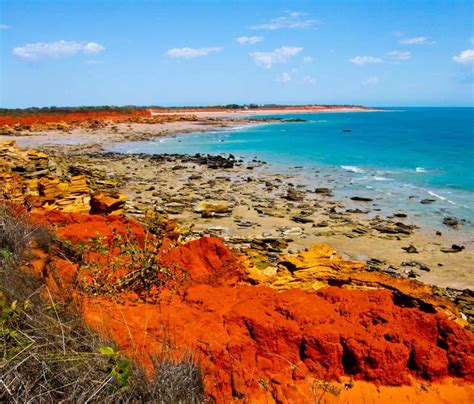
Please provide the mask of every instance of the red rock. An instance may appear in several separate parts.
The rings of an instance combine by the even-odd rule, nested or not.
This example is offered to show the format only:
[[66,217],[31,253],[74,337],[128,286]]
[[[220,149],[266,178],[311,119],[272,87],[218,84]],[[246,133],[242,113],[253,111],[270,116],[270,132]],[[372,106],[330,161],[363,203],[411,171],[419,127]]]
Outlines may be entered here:
[[[165,242],[162,252],[163,263],[178,265],[189,273],[190,278],[180,293],[170,289],[163,290],[158,304],[146,303],[127,293],[115,300],[75,292],[71,293],[89,325],[98,331],[111,336],[128,355],[139,360],[151,370],[151,356],[162,351],[164,341],[170,342],[172,354],[178,355],[188,349],[195,351],[205,375],[206,393],[219,402],[230,402],[234,400],[300,402],[314,398],[311,385],[318,380],[336,380],[348,374],[357,380],[367,380],[383,385],[408,385],[413,378],[435,381],[447,376],[470,382],[474,381],[474,338],[471,333],[439,314],[401,306],[391,290],[352,290],[329,286],[314,292],[293,289],[280,292],[266,286],[253,286],[247,283],[242,261],[217,238],[203,238],[174,248]],[[101,234],[108,239],[127,227],[143,239],[144,231],[140,225],[123,217],[111,216],[60,214],[55,212],[46,218],[36,215],[34,221],[56,223],[58,235],[75,243]],[[56,287],[57,291],[74,289],[71,273],[79,268],[56,260],[62,284]],[[44,273],[47,283],[57,282],[51,274]]]

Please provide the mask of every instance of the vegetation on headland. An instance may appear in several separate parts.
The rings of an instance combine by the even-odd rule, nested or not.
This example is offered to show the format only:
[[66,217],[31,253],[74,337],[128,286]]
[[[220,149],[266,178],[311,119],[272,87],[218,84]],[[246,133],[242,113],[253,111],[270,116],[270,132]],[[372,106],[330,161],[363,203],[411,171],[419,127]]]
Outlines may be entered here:
[[42,227],[32,225],[19,214],[13,213],[4,206],[0,206],[0,401],[15,402],[157,402],[171,403],[184,402],[196,403],[203,400],[203,384],[201,374],[190,355],[176,362],[164,350],[161,356],[154,359],[154,377],[150,380],[142,368],[123,356],[110,341],[105,341],[85,326],[82,320],[72,307],[71,302],[55,301],[48,287],[38,277],[19,267],[27,261],[34,259],[31,252],[33,246],[44,253],[61,253],[61,245],[52,233]]
[[233,104],[201,106],[156,106],[158,105],[142,106],[129,105],[121,106],[106,105],[98,106],[90,106],[60,107],[56,106],[42,107],[16,108],[0,108],[0,115],[33,115],[56,114],[83,113],[108,112],[113,112],[127,114],[150,109],[157,110],[171,111],[180,110],[220,110],[261,109],[270,108],[274,109],[281,108],[287,108],[296,107],[294,108],[309,107],[336,108],[360,108],[365,109],[365,106],[345,104],[304,104],[300,105],[280,104],[258,104],[254,103],[242,104],[231,103]]

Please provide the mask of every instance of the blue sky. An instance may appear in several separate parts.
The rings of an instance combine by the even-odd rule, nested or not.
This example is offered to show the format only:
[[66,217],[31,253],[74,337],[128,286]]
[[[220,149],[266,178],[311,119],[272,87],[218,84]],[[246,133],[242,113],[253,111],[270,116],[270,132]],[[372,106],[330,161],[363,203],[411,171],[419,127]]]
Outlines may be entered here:
[[464,106],[473,105],[474,62],[473,1],[455,0],[398,1],[374,0],[305,1],[211,0],[180,1],[110,0],[0,0],[0,106],[5,107],[98,105],[205,105],[235,103],[286,103],[359,104],[375,106]]

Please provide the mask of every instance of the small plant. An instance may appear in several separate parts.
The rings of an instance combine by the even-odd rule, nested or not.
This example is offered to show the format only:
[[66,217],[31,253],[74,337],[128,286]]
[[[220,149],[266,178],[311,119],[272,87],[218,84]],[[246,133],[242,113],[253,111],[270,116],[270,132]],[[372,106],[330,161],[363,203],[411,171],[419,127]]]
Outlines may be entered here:
[[112,347],[108,346],[104,346],[99,349],[99,353],[103,356],[108,359],[108,366],[104,369],[105,373],[114,378],[119,387],[121,391],[125,391],[129,389],[129,380],[132,374],[132,364],[130,360],[123,358],[119,352],[115,351]]
[[100,236],[88,239],[86,243],[78,243],[76,247],[82,256],[79,277],[79,285],[81,289],[93,295],[116,296],[124,292],[133,292],[146,301],[154,301],[159,299],[160,291],[164,288],[175,288],[186,279],[186,273],[177,265],[168,266],[162,263],[163,252],[161,240],[152,234],[147,232],[142,241],[129,229],[123,234],[116,234],[111,238]]

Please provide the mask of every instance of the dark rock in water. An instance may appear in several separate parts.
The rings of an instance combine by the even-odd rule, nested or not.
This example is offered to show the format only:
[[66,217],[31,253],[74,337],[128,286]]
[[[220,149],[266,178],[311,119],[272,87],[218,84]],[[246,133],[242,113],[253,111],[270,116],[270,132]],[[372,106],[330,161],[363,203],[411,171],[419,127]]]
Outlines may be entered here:
[[365,197],[356,196],[349,198],[354,201],[366,202],[370,202],[374,200],[371,198]]
[[406,247],[402,247],[402,249],[406,251],[408,253],[418,253],[418,251],[415,246],[411,245],[410,245]]
[[350,133],[351,131],[351,129],[345,129],[344,128],[343,133]]
[[457,218],[453,217],[445,217],[443,220],[443,224],[450,227],[457,228],[459,224],[459,222]]
[[452,248],[442,248],[441,251],[445,253],[455,253],[460,252],[466,248],[463,246],[461,246],[454,244],[450,247]]
[[397,213],[393,214],[394,217],[399,218],[406,218],[407,216],[407,214],[403,213]]
[[298,118],[283,118],[285,119],[280,119],[281,122],[286,122],[284,123],[291,122],[308,122],[304,119]]
[[328,188],[316,188],[314,192],[317,194],[324,196],[330,197],[333,196],[332,190]]
[[437,200],[433,199],[423,199],[419,201],[421,202],[419,203],[426,205],[434,203]]

